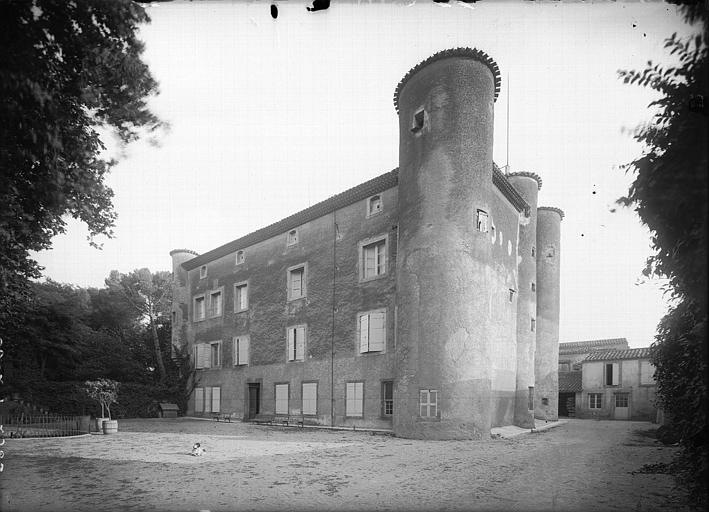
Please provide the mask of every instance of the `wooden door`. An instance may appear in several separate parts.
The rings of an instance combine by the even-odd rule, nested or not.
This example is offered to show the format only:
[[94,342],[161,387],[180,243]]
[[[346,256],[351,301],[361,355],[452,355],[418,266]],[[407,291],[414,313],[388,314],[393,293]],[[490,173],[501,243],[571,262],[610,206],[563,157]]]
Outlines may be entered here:
[[259,414],[260,410],[260,383],[248,383],[248,419],[253,419]]
[[629,408],[629,393],[614,393],[614,419],[619,420],[626,420],[630,419]]

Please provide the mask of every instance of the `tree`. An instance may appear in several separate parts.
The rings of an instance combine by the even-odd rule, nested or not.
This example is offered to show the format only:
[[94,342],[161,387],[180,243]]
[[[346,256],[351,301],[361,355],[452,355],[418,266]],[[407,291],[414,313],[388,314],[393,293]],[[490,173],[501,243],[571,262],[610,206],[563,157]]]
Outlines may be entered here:
[[101,417],[105,417],[105,412],[107,412],[109,420],[111,419],[110,405],[117,403],[120,383],[109,379],[102,378],[94,381],[85,381],[85,391],[90,398],[97,401],[101,407]]
[[96,129],[101,126],[113,130],[124,144],[160,127],[160,122],[147,106],[147,98],[157,92],[157,84],[141,57],[144,46],[136,37],[138,25],[150,21],[143,8],[130,0],[67,1],[63,0],[9,1],[0,2],[0,136],[0,312],[0,328],[9,321],[19,298],[27,293],[27,279],[39,277],[41,269],[28,253],[49,248],[53,236],[65,230],[65,216],[69,215],[82,221],[88,226],[92,245],[97,235],[111,236],[116,215],[112,205],[113,192],[103,181],[114,162],[106,160],[102,154],[104,146]]
[[[665,46],[678,61],[676,65],[664,66],[650,62],[643,71],[619,71],[621,78],[627,83],[650,87],[659,93],[659,98],[650,105],[656,110],[651,122],[636,131],[635,139],[644,144],[645,152],[626,167],[636,176],[627,197],[621,198],[618,203],[634,207],[643,222],[652,232],[652,244],[655,254],[648,259],[644,274],[667,278],[673,305],[661,321],[652,347],[659,403],[671,419],[671,426],[680,440],[682,452],[677,462],[679,476],[689,489],[695,505],[701,508],[707,505],[707,482],[709,478],[709,429],[707,423],[708,396],[707,325],[707,159],[709,82],[708,37],[705,32],[684,41],[675,34],[666,40]],[[683,8],[686,21],[707,23],[707,7],[697,3]]]
[[146,268],[135,270],[128,274],[123,274],[117,271],[112,271],[106,282],[107,287],[121,294],[125,299],[143,318],[148,324],[154,348],[156,361],[161,383],[165,382],[167,375],[163,359],[160,338],[158,334],[158,324],[161,317],[169,316],[172,299],[172,291],[171,274],[165,271],[152,273]]

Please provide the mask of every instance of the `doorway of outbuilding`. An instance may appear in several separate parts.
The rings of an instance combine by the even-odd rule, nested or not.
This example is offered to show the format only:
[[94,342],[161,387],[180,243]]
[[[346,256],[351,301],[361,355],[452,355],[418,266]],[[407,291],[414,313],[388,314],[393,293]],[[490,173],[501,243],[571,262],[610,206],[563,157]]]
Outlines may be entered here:
[[260,383],[248,383],[248,419],[252,419],[256,417],[260,412]]
[[560,392],[558,402],[558,412],[559,416],[564,417],[575,417],[575,393],[571,392]]

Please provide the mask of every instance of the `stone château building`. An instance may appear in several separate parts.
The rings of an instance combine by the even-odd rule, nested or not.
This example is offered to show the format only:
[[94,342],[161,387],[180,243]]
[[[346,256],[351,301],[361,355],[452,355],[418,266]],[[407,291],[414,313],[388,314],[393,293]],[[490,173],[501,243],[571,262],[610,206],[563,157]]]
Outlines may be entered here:
[[189,403],[188,414],[232,413],[245,420],[261,415],[287,416],[312,424],[392,429],[396,435],[415,438],[468,439],[488,436],[491,427],[505,425],[534,426],[534,418],[557,418],[560,225],[564,213],[556,208],[536,206],[542,180],[534,173],[503,174],[492,162],[493,106],[500,89],[500,70],[491,58],[477,49],[459,48],[437,53],[414,67],[399,83],[393,96],[400,123],[400,167],[264,228],[200,255],[188,250],[172,250],[174,280],[173,345],[190,347],[197,370],[197,386]]

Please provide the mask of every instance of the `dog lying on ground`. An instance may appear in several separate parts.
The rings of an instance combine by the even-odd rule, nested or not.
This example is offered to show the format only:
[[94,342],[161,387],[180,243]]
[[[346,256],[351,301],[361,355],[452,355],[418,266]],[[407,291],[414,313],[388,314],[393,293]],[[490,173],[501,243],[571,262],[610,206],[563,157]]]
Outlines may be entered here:
[[202,456],[206,451],[201,446],[199,442],[194,444],[192,448],[191,455],[196,456]]

